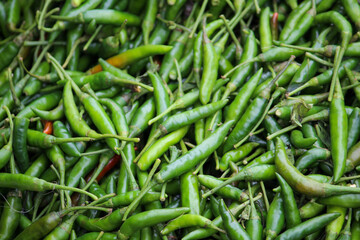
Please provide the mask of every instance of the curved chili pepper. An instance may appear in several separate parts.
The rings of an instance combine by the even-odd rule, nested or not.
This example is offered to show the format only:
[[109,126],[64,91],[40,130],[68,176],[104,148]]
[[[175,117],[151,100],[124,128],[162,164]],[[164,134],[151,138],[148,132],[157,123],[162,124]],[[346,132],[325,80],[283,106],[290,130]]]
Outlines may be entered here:
[[343,0],[342,3],[342,4],[344,7],[347,14],[350,18],[355,24],[356,28],[359,29],[360,27],[360,22],[357,16],[359,16],[360,12],[360,6],[357,1],[351,0]]
[[41,110],[47,110],[52,108],[56,106],[59,102],[61,98],[61,92],[57,91],[50,94],[47,94],[33,101],[29,104],[21,111],[17,114],[17,117],[22,118],[30,118],[36,116],[34,112],[33,113],[32,108],[37,108]]
[[349,193],[359,193],[360,190],[356,188],[334,185],[326,183],[320,183],[308,177],[301,174],[290,162],[286,153],[285,147],[283,142],[278,138],[276,138],[276,145],[275,164],[277,171],[286,181],[294,190],[307,196],[321,197],[325,197],[335,195],[339,195]]
[[223,221],[223,225],[225,229],[227,234],[231,240],[238,239],[250,240],[251,238],[250,237],[244,229],[237,221],[233,214],[229,211],[224,202],[225,201],[221,199],[219,205],[219,210],[221,217]]
[[319,198],[317,201],[318,203],[323,204],[328,206],[332,206],[337,208],[341,207],[342,208],[358,208],[360,204],[360,201],[359,194],[344,194],[342,195],[334,196],[323,198]]
[[85,194],[90,196],[95,199],[98,199],[93,195],[87,192],[80,189],[70,187],[56,184],[48,182],[38,178],[29,176],[22,174],[21,174],[0,173],[0,177],[1,181],[0,185],[1,187],[10,188],[17,188],[22,190],[37,191],[43,191],[56,189],[59,190],[68,190]]
[[316,147],[309,150],[301,156],[296,160],[295,167],[300,171],[302,171],[307,168],[317,163],[317,161],[321,160],[325,160],[327,159],[331,156],[331,152],[326,149],[320,148],[316,148]]
[[[72,137],[70,133],[66,127],[63,123],[59,121],[55,121],[53,124],[54,131],[54,135],[55,137],[64,138],[70,138]],[[80,153],[75,143],[74,143],[68,142],[70,143],[64,143],[60,144],[60,148],[68,155],[76,157],[80,157]]]
[[[151,56],[156,55],[165,54],[170,51],[173,47],[172,46],[160,45],[144,45],[146,46],[141,46],[137,48],[131,49],[120,54],[112,57],[106,60],[109,63],[114,66],[119,68],[123,68],[136,62],[140,59]],[[93,74],[102,71],[102,67],[99,65],[97,65],[87,71],[91,74]]]
[[[195,78],[197,78],[199,82],[200,80],[200,73],[203,60],[203,50],[202,45],[203,31],[200,31],[196,37],[194,44],[194,53],[193,66],[193,70],[195,73]],[[219,27],[223,26],[223,20],[219,19],[207,24],[205,30],[209,38]]]
[[[126,206],[130,204],[139,194],[140,193],[139,189],[134,191],[129,191],[125,193],[121,193],[101,204],[101,206],[108,207],[113,207]],[[141,204],[145,204],[153,202],[159,199],[160,197],[160,193],[156,192],[148,192],[141,201]]]
[[221,232],[225,231],[219,228],[208,219],[200,215],[190,214],[185,214],[176,218],[167,224],[165,228],[161,231],[161,234],[166,235],[167,235],[171,232],[182,228],[194,226],[200,227],[204,227],[214,229]]
[[49,162],[45,154],[41,154],[30,166],[26,171],[24,174],[27,175],[35,177],[40,177],[40,176],[49,166]]
[[41,110],[37,108],[31,108],[32,111],[39,117],[43,120],[52,121],[54,121],[62,119],[64,117],[64,113],[63,100],[61,99],[57,107],[49,111]]
[[121,227],[117,234],[119,239],[128,239],[138,230],[142,228],[155,225],[155,224],[171,220],[189,211],[189,208],[175,208],[173,209],[159,209],[147,211],[137,214],[131,217],[124,222]]
[[[71,170],[69,174],[69,176],[66,180],[66,185],[69,186],[77,186],[79,183],[81,177],[85,177],[86,174],[90,172],[90,170],[94,168],[96,165],[99,159],[99,154],[95,154],[95,155],[84,156],[79,159],[75,165]],[[91,152],[96,151],[102,149],[102,145],[99,143],[94,143],[85,151],[87,152]]]
[[107,164],[98,175],[96,179],[99,182],[107,173],[108,172],[114,168],[120,160],[121,159],[120,155],[114,155],[109,161]]
[[208,38],[207,35],[205,27],[204,26],[203,33],[203,50],[204,54],[203,55],[204,59],[203,72],[202,77],[200,83],[200,93],[199,98],[202,104],[207,104],[210,99],[211,92],[217,78],[218,67],[218,63],[219,57],[214,47]]
[[276,178],[275,173],[275,167],[274,165],[266,164],[261,164],[263,165],[258,165],[247,168],[244,168],[240,171],[234,176],[223,182],[219,184],[203,195],[203,198],[207,197],[212,194],[218,191],[223,187],[233,182],[238,181],[245,180],[250,181],[248,180],[255,181],[261,181],[272,180]]
[[338,217],[339,217],[339,213],[331,213],[327,214],[324,214],[306,221],[293,228],[289,229],[283,233],[279,235],[276,239],[282,240],[289,239],[299,239],[299,240],[308,235],[315,232],[320,229],[327,225],[330,222]]

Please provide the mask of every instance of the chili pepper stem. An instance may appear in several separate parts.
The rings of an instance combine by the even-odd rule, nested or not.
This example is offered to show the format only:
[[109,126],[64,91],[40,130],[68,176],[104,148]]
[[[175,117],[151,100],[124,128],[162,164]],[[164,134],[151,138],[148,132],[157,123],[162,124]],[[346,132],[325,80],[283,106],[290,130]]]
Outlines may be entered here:
[[101,25],[97,27],[95,31],[91,36],[86,43],[83,48],[83,51],[87,51],[87,50],[95,38],[99,33],[101,30],[103,26],[104,25]]
[[131,170],[130,166],[126,157],[123,151],[120,151],[120,152],[122,159],[123,162],[126,168],[128,174],[130,178],[130,186],[131,190],[135,190],[139,189],[139,187],[133,174]]
[[291,125],[289,126],[284,128],[267,136],[266,139],[270,141],[271,140],[278,136],[279,136],[285,133],[297,128],[299,126],[297,125]]
[[65,209],[61,212],[62,217],[63,216],[71,212],[81,210],[97,210],[101,211],[108,212],[108,213],[112,211],[112,209],[102,207],[92,206],[76,206],[72,207]]
[[305,55],[305,57],[309,57],[308,58],[313,60],[321,64],[327,66],[332,67],[335,65],[332,63],[327,61],[320,58],[315,55],[312,54],[308,52],[306,52]]
[[341,182],[350,180],[359,179],[360,177],[360,175],[357,175],[353,176],[339,178],[341,179],[337,182]]
[[73,138],[54,138],[54,141],[51,142],[54,144],[58,144],[72,142],[79,142],[83,141],[87,142],[90,141],[94,141],[95,139],[96,138],[84,137],[75,137]]
[[169,113],[177,107],[176,102],[175,103],[171,105],[163,112],[150,120],[149,119],[148,125],[151,125],[162,118],[163,117]]
[[143,188],[140,192],[138,196],[128,207],[126,211],[123,216],[123,221],[125,221],[126,220],[128,216],[135,207],[136,209],[136,207],[146,193],[151,190],[151,188],[158,184],[155,182],[153,182],[148,185],[148,186]]
[[208,2],[208,0],[204,0],[201,7],[197,17],[194,24],[192,28],[192,30],[189,36],[189,38],[192,38],[195,33],[196,30],[201,20],[206,7]]
[[66,190],[76,192],[87,195],[93,199],[96,200],[99,198],[93,194],[88,192],[81,189],[70,187],[62,185],[52,184],[54,183],[48,183],[51,184],[54,189],[61,190]]
[[104,149],[100,150],[91,152],[85,152],[80,154],[80,156],[86,156],[99,154],[104,153],[112,150],[109,149]]
[[224,79],[228,77],[236,70],[240,67],[246,64],[252,63],[255,62],[260,61],[262,60],[258,57],[256,57],[254,58],[249,60],[241,63],[235,66],[230,70],[227,72],[222,76],[220,77]]
[[269,203],[266,192],[266,189],[264,184],[263,181],[260,181],[260,184],[264,198],[265,206],[267,211],[269,211],[270,206]]
[[160,196],[160,201],[164,202],[166,199],[166,192],[165,194],[167,183],[165,182],[162,186]]
[[324,54],[324,48],[312,48],[300,46],[285,44],[286,43],[281,43],[278,41],[274,41],[272,42],[276,45],[280,45],[278,46],[283,47],[291,48],[304,51],[314,53]]

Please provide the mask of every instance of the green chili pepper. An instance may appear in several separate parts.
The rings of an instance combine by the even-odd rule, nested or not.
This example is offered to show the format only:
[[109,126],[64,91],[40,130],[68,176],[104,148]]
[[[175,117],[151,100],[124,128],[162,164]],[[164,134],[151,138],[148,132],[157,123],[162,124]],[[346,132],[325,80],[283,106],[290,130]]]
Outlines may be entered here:
[[223,139],[224,138],[233,122],[231,121],[226,123],[219,127],[219,128],[200,144],[196,147],[192,149],[184,155],[176,160],[165,167],[158,173],[155,175],[156,183],[162,183],[174,178],[188,171],[198,164],[201,161],[206,158],[221,145],[222,142],[218,140]]
[[344,220],[345,222],[345,217],[347,210],[346,208],[335,206],[328,206],[327,209],[327,213],[339,213],[340,215],[339,217],[335,219],[327,225],[325,229],[326,233],[326,238],[330,240],[331,239],[337,239],[338,236],[343,226]]
[[218,67],[218,63],[219,57],[214,47],[208,38],[207,35],[205,27],[204,26],[203,33],[203,49],[204,53],[203,55],[204,59],[203,72],[200,84],[200,93],[199,98],[202,104],[206,104],[209,102],[211,93],[217,77]]
[[333,174],[334,178],[334,182],[337,182],[343,174],[345,170],[347,151],[347,143],[348,123],[347,116],[345,110],[345,106],[340,84],[339,81],[337,81],[333,98],[330,105],[330,123],[331,145],[331,150],[334,167],[334,172]]
[[[230,185],[225,185],[216,193],[221,196],[225,198],[226,198],[242,202],[249,199],[248,195],[241,190],[237,188]],[[198,175],[198,177],[200,184],[210,189],[212,189],[219,186],[219,185],[223,183],[223,181],[217,179],[217,178],[207,175]]]
[[283,200],[280,194],[281,193],[277,193],[272,202],[270,206],[266,221],[266,239],[268,240],[275,239],[279,233],[280,233],[283,228],[285,224],[284,209],[283,204]]
[[[231,81],[227,84],[225,92],[223,96],[223,98],[227,98],[230,94],[243,84],[246,78],[251,72],[254,64],[252,62],[241,65],[231,76]],[[241,64],[252,59],[257,56],[258,50],[254,33],[251,30],[249,34],[248,34],[244,48],[244,51],[242,55],[239,63]]]
[[173,209],[159,209],[147,211],[137,214],[131,217],[124,222],[119,230],[117,235],[119,239],[128,239],[138,230],[142,228],[152,226],[158,223],[168,221],[188,212],[190,208],[175,208]]
[[248,181],[249,196],[250,198],[250,212],[251,210],[249,218],[246,222],[246,230],[249,235],[251,239],[258,239],[258,240],[262,239],[263,226],[262,226],[260,217],[255,207],[250,184]]
[[125,208],[121,208],[116,210],[109,215],[104,218],[90,218],[84,215],[79,215],[76,220],[76,223],[80,225],[80,226],[88,231],[112,231],[121,226],[122,220],[123,215],[126,209]]
[[158,140],[142,155],[137,164],[139,168],[143,171],[147,170],[154,162],[154,161],[168,150],[170,146],[174,145],[178,142],[185,136],[189,129],[189,126],[185,126],[169,134]]
[[325,160],[329,158],[331,156],[331,152],[326,149],[320,148],[316,148],[316,147],[311,149],[306,152],[296,160],[295,166],[299,171],[303,171],[304,169],[308,168],[317,163],[317,161],[321,160]]
[[13,238],[17,228],[19,224],[22,207],[21,200],[21,192],[17,190],[8,193],[6,201],[6,203],[2,212],[0,222],[0,238],[5,240],[6,239],[11,239]]
[[313,233],[327,225],[330,222],[340,216],[339,213],[330,213],[328,214],[324,214],[320,216],[316,217],[315,217],[300,224],[295,227],[292,228],[279,235],[276,239],[282,240],[287,239],[301,239],[310,234]]
[[290,136],[292,144],[298,148],[308,148],[312,146],[317,140],[317,138],[305,138],[303,137],[303,133],[299,130],[294,130],[291,132],[291,136]]
[[301,18],[311,7],[311,1],[309,0],[305,1],[303,1],[300,5],[291,12],[280,34],[279,39],[281,41],[282,41],[286,40]]
[[161,229],[161,234],[166,235],[175,230],[180,229],[186,227],[196,226],[201,227],[211,228],[221,232],[225,231],[219,228],[208,219],[202,216],[193,214],[186,214],[176,218],[173,220],[168,224],[166,226],[162,231]]
[[49,111],[42,110],[35,108],[31,108],[32,111],[39,117],[44,120],[53,121],[59,120],[63,118],[64,116],[64,112],[63,101],[62,98],[59,102],[58,106],[53,109]]
[[233,120],[235,120],[236,124],[246,110],[247,105],[250,98],[258,85],[260,79],[263,71],[262,67],[257,73],[252,76],[249,80],[240,90],[233,101],[229,106],[226,112],[225,117],[226,121]]
[[200,214],[200,196],[198,187],[199,183],[197,177],[192,174],[190,170],[189,172],[182,175],[180,180],[181,198],[181,205],[184,207],[189,207],[191,215],[192,214]]
[[220,169],[223,171],[225,171],[228,167],[229,162],[238,162],[238,161],[243,159],[244,158],[254,149],[260,144],[256,143],[252,143],[247,143],[242,146],[241,145],[238,149],[232,150],[228,152],[221,158],[220,163]]
[[[69,131],[68,131],[63,123],[59,121],[55,121],[53,124],[53,133],[55,137],[66,138],[70,138],[72,137]],[[80,157],[81,154],[74,143],[68,142],[70,143],[64,143],[60,144],[60,148],[68,155],[76,157]]]
[[15,158],[20,169],[20,171],[25,172],[28,167],[30,162],[27,149],[26,150],[27,142],[27,132],[29,124],[29,120],[27,118],[17,117],[16,116],[14,123],[14,128],[13,135],[14,133],[13,142],[13,149]]
[[349,193],[360,193],[359,189],[349,187],[333,185],[326,183],[320,183],[308,177],[301,174],[290,162],[285,150],[284,143],[277,137],[276,142],[275,164],[277,171],[294,190],[307,196],[312,196],[325,197],[335,195],[339,195]]
[[284,209],[284,213],[286,222],[288,228],[291,228],[296,226],[301,223],[300,213],[297,206],[295,199],[294,194],[291,188],[287,182],[278,174],[276,174],[279,184],[281,188],[281,196],[283,200]]

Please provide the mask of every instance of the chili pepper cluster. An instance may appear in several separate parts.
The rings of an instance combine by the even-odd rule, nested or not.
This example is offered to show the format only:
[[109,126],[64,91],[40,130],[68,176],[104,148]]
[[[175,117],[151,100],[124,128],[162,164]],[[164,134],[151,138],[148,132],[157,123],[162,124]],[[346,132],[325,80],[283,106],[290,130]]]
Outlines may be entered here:
[[360,76],[360,6],[357,0],[288,0],[284,1],[246,0],[68,0],[62,1],[6,0],[0,4],[0,239],[32,240],[159,239],[240,239],[244,240],[299,239],[360,239],[360,84],[358,80]]

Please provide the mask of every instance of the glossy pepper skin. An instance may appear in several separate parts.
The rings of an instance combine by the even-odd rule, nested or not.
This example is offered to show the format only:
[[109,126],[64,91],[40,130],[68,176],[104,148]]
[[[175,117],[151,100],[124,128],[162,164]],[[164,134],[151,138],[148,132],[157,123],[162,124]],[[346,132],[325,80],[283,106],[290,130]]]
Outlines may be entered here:
[[122,225],[120,229],[117,234],[118,239],[128,239],[140,228],[148,226],[152,226],[158,223],[168,221],[189,211],[189,208],[175,208],[173,209],[159,209],[146,211],[135,215],[126,220]]
[[344,173],[345,169],[347,152],[347,144],[348,124],[347,113],[346,115],[344,100],[341,89],[340,83],[337,81],[335,88],[335,91],[333,99],[330,104],[330,125],[331,145],[332,149],[331,149],[334,166],[334,182],[337,182]]
[[207,157],[221,145],[221,139],[223,139],[229,130],[233,122],[231,121],[224,124],[220,127],[199,145],[184,155],[168,165],[155,175],[156,182],[161,183],[165,182],[188,171],[197,165],[201,161]]
[[219,210],[221,217],[223,221],[223,224],[229,238],[233,240],[238,239],[248,240],[252,239],[250,237],[241,225],[237,222],[235,218],[226,206],[223,200],[220,200],[219,206]]

